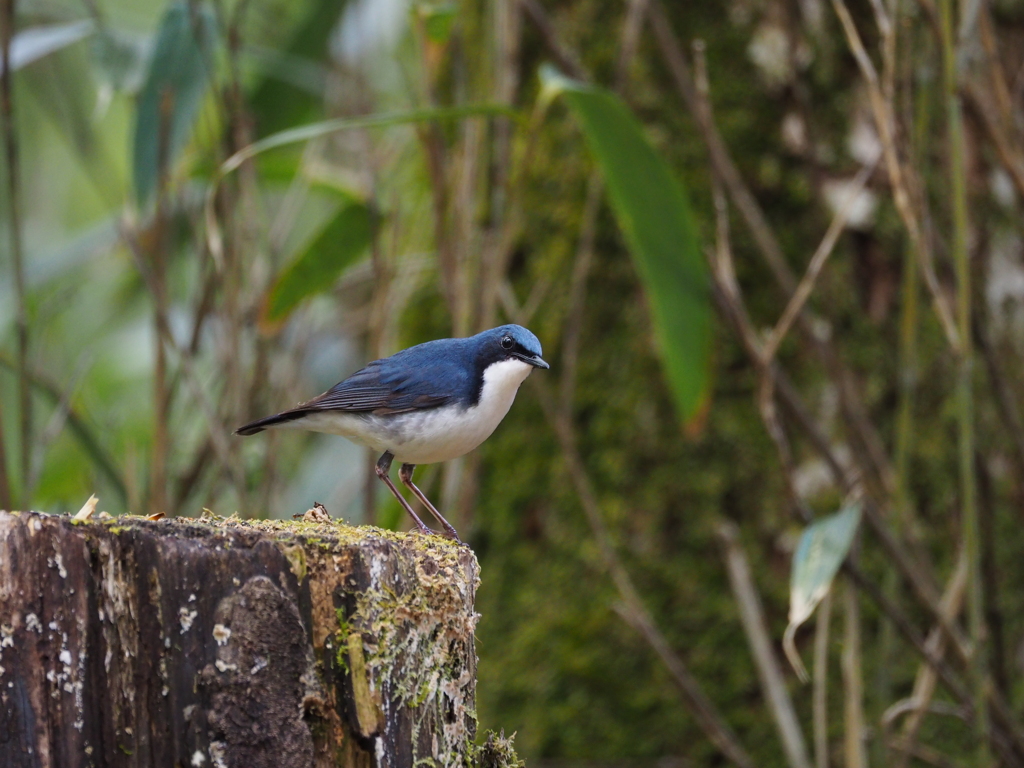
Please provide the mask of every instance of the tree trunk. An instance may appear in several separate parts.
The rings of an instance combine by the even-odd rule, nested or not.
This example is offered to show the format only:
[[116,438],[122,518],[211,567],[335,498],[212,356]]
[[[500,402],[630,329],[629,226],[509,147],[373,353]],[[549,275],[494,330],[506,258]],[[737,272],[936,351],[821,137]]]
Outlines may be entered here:
[[68,517],[0,512],[0,766],[7,768],[254,768],[457,766],[470,762],[475,728],[474,596],[479,567],[472,551],[441,539],[330,524],[177,519],[120,518],[80,523]]

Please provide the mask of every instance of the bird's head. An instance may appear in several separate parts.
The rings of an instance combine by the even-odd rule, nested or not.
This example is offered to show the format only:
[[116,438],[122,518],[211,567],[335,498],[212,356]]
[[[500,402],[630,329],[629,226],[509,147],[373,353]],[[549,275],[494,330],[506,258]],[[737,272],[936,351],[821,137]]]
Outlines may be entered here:
[[519,325],[508,324],[482,332],[476,338],[479,348],[479,354],[489,362],[499,362],[503,360],[516,359],[537,368],[548,369],[550,365],[541,358],[542,350],[539,340],[531,331]]

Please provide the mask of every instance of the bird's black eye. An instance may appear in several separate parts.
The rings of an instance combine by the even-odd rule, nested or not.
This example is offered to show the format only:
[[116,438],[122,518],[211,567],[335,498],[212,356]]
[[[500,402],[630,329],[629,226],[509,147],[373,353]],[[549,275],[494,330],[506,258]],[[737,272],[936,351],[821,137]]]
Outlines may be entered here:
[[501,339],[500,343],[503,349],[508,350],[512,348],[514,343],[512,338],[508,336],[505,336]]

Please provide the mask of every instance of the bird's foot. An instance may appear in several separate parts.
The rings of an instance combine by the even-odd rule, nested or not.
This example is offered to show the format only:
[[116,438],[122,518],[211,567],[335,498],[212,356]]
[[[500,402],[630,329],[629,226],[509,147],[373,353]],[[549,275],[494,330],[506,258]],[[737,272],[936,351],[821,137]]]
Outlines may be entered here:
[[462,546],[463,543],[458,535],[456,529],[452,525],[445,522],[444,527],[444,533],[442,534],[444,537],[454,541]]
[[443,531],[437,531],[424,525],[415,527],[411,532],[425,535],[438,536],[455,542],[460,545],[464,545],[456,531],[451,525],[447,525]]

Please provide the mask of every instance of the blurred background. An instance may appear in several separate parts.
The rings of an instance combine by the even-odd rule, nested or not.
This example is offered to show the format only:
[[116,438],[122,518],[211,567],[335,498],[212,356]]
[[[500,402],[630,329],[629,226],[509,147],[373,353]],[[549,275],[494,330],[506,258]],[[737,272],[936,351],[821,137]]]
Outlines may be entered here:
[[173,0],[6,0],[0,4],[2,160],[0,259],[0,508],[75,512],[93,492],[108,513],[290,517],[319,501],[344,520],[404,530],[409,523],[373,475],[375,456],[338,438],[292,432],[237,439],[236,426],[318,394],[368,361],[420,342],[517,321],[536,332],[553,367],[528,379],[508,417],[479,451],[452,463],[421,468],[416,479],[470,543],[481,561],[478,713],[481,727],[506,729],[530,766],[1024,766],[1024,532],[1024,367],[1024,266],[1020,203],[1024,188],[1024,2],[1013,0],[733,0],[685,4],[658,0]]

